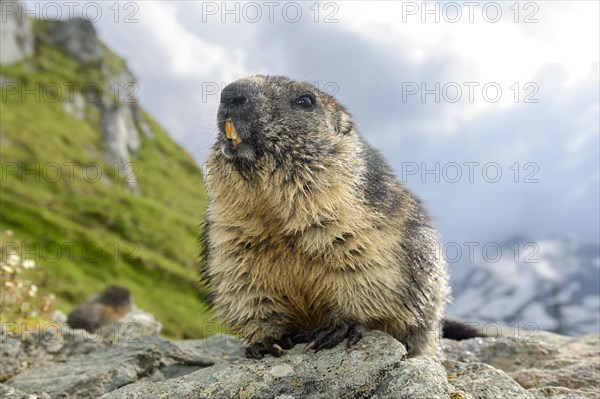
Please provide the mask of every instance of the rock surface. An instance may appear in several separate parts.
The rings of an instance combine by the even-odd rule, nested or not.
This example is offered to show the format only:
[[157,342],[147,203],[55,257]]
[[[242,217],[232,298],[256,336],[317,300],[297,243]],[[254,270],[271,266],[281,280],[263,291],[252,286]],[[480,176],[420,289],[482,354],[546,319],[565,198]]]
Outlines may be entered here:
[[82,98],[100,110],[100,124],[106,150],[105,157],[106,161],[118,169],[120,175],[126,177],[125,182],[128,188],[134,193],[139,193],[135,171],[130,162],[136,156],[141,144],[141,135],[148,137],[152,135],[151,129],[141,113],[135,94],[137,90],[137,82],[135,77],[128,69],[125,64],[119,65],[118,61],[110,65],[104,48],[91,21],[79,18],[69,20],[49,22],[48,35],[42,39],[48,43],[60,47],[69,57],[77,60],[84,66],[95,63],[99,64],[104,73],[104,80],[96,82],[89,82],[90,88],[84,98],[76,94],[63,104],[66,110],[78,119],[85,118],[85,103],[81,102]]
[[88,20],[80,18],[72,18],[64,20],[46,21],[46,29],[43,34],[34,34],[31,23],[24,15],[22,1],[1,1],[0,6],[2,22],[1,27],[1,43],[0,64],[7,65],[22,61],[33,55],[35,50],[35,40],[60,49],[70,58],[78,61],[83,68],[96,67],[103,71],[101,80],[92,82],[80,82],[86,89],[84,95],[76,91],[66,95],[63,104],[64,110],[79,120],[85,119],[87,106],[96,107],[100,113],[100,123],[105,149],[104,157],[109,164],[115,166],[127,187],[132,193],[139,194],[135,166],[131,163],[136,159],[142,137],[152,137],[152,130],[142,113],[135,95],[137,91],[137,81],[123,61],[109,51],[100,40],[92,23]]
[[14,1],[2,1],[0,4],[0,19],[3,21],[0,25],[0,65],[9,65],[20,61],[32,55],[34,50],[34,36],[29,22],[25,17],[20,2]]
[[266,357],[261,360],[244,359],[242,343],[230,336],[217,335],[205,340],[169,341],[158,336],[160,325],[149,313],[135,311],[94,335],[81,330],[71,330],[59,324],[20,336],[4,332],[1,336],[0,396],[10,398],[231,398],[421,398],[426,399],[449,398],[455,399],[548,398],[568,399],[583,398],[600,398],[600,335],[573,338],[542,332],[527,338],[502,337],[497,339],[476,339],[459,342],[444,340],[439,356],[407,359],[403,345],[383,332],[370,331],[357,346],[349,350],[342,346],[316,353],[303,351],[302,345],[295,347],[280,358]]
[[373,333],[366,337],[357,350],[347,350],[342,346],[330,351],[315,362],[313,353],[303,353],[301,346],[294,348],[286,357],[279,359],[269,357],[259,361],[241,359],[233,364],[222,363],[179,378],[158,382],[143,382],[138,386],[130,385],[105,396],[105,398],[188,398],[193,391],[194,397],[226,398],[239,397],[268,398],[279,397],[314,398],[339,398],[360,396],[371,397],[377,393],[388,373],[400,366],[406,351],[402,345],[381,333]]
[[485,340],[482,344],[477,340],[469,340],[458,342],[446,341],[448,344],[444,352],[445,361],[468,363],[481,362],[503,371],[534,397],[539,398],[600,398],[600,335],[593,334],[575,338],[539,331],[532,335]]
[[48,42],[58,45],[64,49],[70,57],[74,58],[85,64],[89,64],[99,61],[102,57],[103,49],[92,22],[86,19],[80,18],[70,18],[72,19],[61,21],[53,21],[49,23],[50,35],[45,38]]

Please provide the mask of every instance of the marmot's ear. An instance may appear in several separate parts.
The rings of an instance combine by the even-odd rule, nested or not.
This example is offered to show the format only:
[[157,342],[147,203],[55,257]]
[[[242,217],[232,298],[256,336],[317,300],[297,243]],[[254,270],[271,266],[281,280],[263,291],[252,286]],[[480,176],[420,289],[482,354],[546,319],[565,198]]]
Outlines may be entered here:
[[341,111],[340,111],[337,123],[337,133],[339,133],[345,135],[351,132],[354,128],[355,127],[353,119],[351,115],[349,114],[344,110],[343,110]]

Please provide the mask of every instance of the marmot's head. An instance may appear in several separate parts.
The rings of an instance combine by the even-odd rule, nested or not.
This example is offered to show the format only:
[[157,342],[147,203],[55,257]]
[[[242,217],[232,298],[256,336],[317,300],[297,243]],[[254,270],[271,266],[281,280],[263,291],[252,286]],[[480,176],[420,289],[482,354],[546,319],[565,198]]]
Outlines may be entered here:
[[115,307],[132,306],[132,297],[130,293],[127,289],[115,286],[110,286],[104,291],[96,297],[96,301],[102,303]]
[[336,156],[345,140],[356,134],[352,117],[334,98],[308,83],[293,81],[285,77],[256,75],[252,77],[241,79],[230,84],[223,89],[218,114],[218,127],[220,132],[215,149],[220,152],[228,162],[232,162],[238,170],[242,171],[255,168],[262,161],[266,160],[268,164],[280,166],[286,164],[291,166],[319,161],[328,156]]

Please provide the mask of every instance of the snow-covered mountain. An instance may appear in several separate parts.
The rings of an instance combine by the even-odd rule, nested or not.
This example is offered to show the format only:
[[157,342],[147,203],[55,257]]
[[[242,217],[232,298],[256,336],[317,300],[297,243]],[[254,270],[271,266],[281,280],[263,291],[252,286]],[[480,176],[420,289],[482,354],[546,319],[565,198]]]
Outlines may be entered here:
[[578,335],[600,331],[600,244],[583,244],[575,239],[557,238],[537,241],[516,237],[500,245],[473,246],[472,257],[464,256],[453,262],[453,258],[447,255],[451,276],[454,300],[447,308],[447,314],[478,323],[482,326],[494,324],[524,328],[528,330],[539,329],[554,331],[570,335]]

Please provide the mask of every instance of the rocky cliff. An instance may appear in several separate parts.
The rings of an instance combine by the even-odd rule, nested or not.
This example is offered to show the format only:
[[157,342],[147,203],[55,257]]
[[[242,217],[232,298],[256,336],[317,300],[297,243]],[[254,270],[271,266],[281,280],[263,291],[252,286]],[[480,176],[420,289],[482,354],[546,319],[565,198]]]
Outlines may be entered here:
[[10,65],[29,60],[35,57],[36,40],[42,42],[48,46],[61,49],[69,58],[78,61],[81,67],[99,71],[94,80],[86,82],[68,82],[69,84],[78,83],[89,85],[83,90],[78,90],[76,85],[63,87],[68,89],[67,98],[62,101],[65,110],[79,120],[85,119],[85,109],[88,105],[96,107],[100,116],[100,129],[105,147],[104,158],[108,164],[115,165],[121,173],[127,174],[126,185],[132,192],[139,193],[135,168],[130,168],[131,161],[137,157],[142,137],[152,137],[152,129],[143,116],[142,111],[135,96],[138,88],[136,79],[122,60],[117,57],[101,42],[93,25],[89,20],[78,18],[54,21],[37,21],[37,32],[34,32],[34,26],[24,14],[21,3],[17,1],[3,1],[0,11],[2,26],[0,65]]
[[[99,78],[86,82],[88,86],[85,91],[76,90],[75,82],[69,82],[72,86],[64,86],[68,91],[66,98],[62,102],[65,110],[77,119],[85,119],[85,105],[96,106],[100,116],[100,127],[105,148],[104,156],[107,163],[117,166],[121,173],[127,173],[126,185],[133,193],[138,193],[136,169],[128,170],[131,159],[136,156],[141,144],[141,136],[152,137],[152,129],[142,116],[142,112],[134,95],[137,90],[137,81],[125,64],[111,53],[100,40],[95,29],[89,20],[78,18],[70,20],[38,22],[38,31],[35,35],[32,23],[23,15],[21,3],[14,1],[5,1],[0,8],[0,18],[2,22],[0,65],[11,65],[34,57],[36,40],[64,51],[68,57],[78,61],[83,68],[96,69],[100,71]],[[11,87],[9,82],[4,89]],[[59,82],[49,82],[55,85]]]
[[600,335],[589,335],[577,339],[544,332],[520,336],[508,336],[492,339],[476,339],[459,342],[444,340],[439,356],[407,359],[405,348],[396,340],[381,332],[369,332],[357,346],[350,350],[341,345],[331,350],[304,353],[299,345],[280,358],[266,357],[260,361],[244,359],[241,343],[231,336],[217,335],[205,340],[168,341],[157,336],[158,325],[150,314],[136,311],[91,337],[82,330],[69,330],[62,325],[56,324],[24,336],[2,334],[0,396],[13,399],[54,398],[200,398],[248,398],[307,399],[311,398],[482,399],[600,398]]
[[0,221],[2,230],[13,230],[14,242],[2,242],[22,258],[35,261],[40,277],[35,282],[42,294],[56,294],[56,308],[68,313],[75,305],[111,284],[123,286],[133,293],[137,304],[153,312],[164,325],[164,333],[172,337],[201,337],[218,327],[210,323],[205,300],[197,287],[197,257],[201,250],[197,242],[205,201],[200,169],[193,160],[143,109],[136,97],[138,83],[124,60],[104,45],[91,22],[83,19],[49,21],[23,17],[16,1],[1,1],[2,45],[0,78],[2,102],[0,117],[1,196]]
[[5,1],[0,4],[0,65],[9,65],[31,56],[34,50],[34,38],[30,23],[25,17],[18,2],[9,2]]

